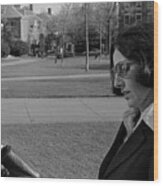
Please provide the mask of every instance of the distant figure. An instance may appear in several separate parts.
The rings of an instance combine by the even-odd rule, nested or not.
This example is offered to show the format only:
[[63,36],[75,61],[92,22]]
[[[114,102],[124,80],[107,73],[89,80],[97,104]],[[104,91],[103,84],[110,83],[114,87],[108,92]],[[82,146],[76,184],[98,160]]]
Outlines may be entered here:
[[63,48],[61,46],[60,50],[61,62],[62,64],[63,62]]
[[40,57],[43,58],[45,53],[45,44],[43,42],[39,42],[38,46],[39,54]]
[[57,47],[53,47],[54,53],[54,63],[56,64],[57,63],[58,51]]
[[32,56],[33,55],[35,58],[36,54],[35,49],[36,43],[34,40],[31,45]]
[[39,43],[36,43],[35,46],[35,55],[36,57],[40,57],[39,50]]
[[97,52],[95,54],[95,59],[97,59],[98,58],[100,54]]

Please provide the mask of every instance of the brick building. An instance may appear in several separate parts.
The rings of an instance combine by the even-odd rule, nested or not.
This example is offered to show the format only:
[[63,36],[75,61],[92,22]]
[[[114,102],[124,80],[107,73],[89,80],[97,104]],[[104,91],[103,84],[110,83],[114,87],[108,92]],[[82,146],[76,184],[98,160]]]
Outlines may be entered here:
[[119,27],[121,28],[126,27],[133,24],[143,23],[147,23],[155,21],[154,20],[153,18],[154,14],[154,2],[152,1],[143,1],[141,2],[120,2],[119,5]]
[[154,2],[152,1],[140,1],[138,2],[119,2],[115,3],[114,9],[110,22],[110,27],[112,32],[114,32],[113,36],[114,35],[116,35],[119,31],[132,25],[138,24],[141,23],[143,24],[148,23],[153,23],[154,21]]

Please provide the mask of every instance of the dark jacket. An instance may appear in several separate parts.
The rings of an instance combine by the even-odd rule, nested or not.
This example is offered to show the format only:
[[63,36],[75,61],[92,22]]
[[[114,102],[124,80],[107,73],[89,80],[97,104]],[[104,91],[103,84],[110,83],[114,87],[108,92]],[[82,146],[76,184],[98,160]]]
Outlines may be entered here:
[[99,173],[99,179],[118,180],[154,180],[154,132],[146,125],[144,121],[142,121],[135,131],[130,137],[128,140],[118,152],[114,152],[116,147],[118,143],[118,139],[121,134],[120,135],[121,126],[120,128],[115,139],[111,148],[104,159],[101,165]]

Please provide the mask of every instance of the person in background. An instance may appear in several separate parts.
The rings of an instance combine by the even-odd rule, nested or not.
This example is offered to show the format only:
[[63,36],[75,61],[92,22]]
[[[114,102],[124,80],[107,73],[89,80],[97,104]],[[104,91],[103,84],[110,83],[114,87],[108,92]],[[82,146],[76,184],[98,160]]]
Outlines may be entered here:
[[116,39],[113,56],[115,81],[116,86],[121,88],[121,90],[128,104],[129,110],[124,113],[124,116],[118,132],[111,147],[105,157],[100,167],[99,174],[99,179],[120,180],[154,180],[154,110],[153,106],[154,98],[154,36],[153,25],[149,24],[147,25],[141,25],[133,26],[120,33]]
[[56,64],[57,63],[58,53],[58,49],[55,45],[54,48],[54,63]]

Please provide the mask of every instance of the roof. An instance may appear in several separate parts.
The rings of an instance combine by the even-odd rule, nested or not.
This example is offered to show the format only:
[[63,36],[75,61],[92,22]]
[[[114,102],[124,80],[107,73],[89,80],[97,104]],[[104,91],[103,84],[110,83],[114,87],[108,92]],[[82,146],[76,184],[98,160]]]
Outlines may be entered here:
[[6,5],[8,6],[5,6],[2,17],[9,18],[20,18],[24,16],[15,8],[15,7],[11,5]]
[[47,21],[51,19],[52,16],[46,13],[40,13],[42,14],[37,14],[37,16],[41,18],[43,21]]
[[37,20],[41,22],[43,21],[40,17],[34,14],[32,15],[27,15],[23,16],[23,20],[27,20],[32,21]]

